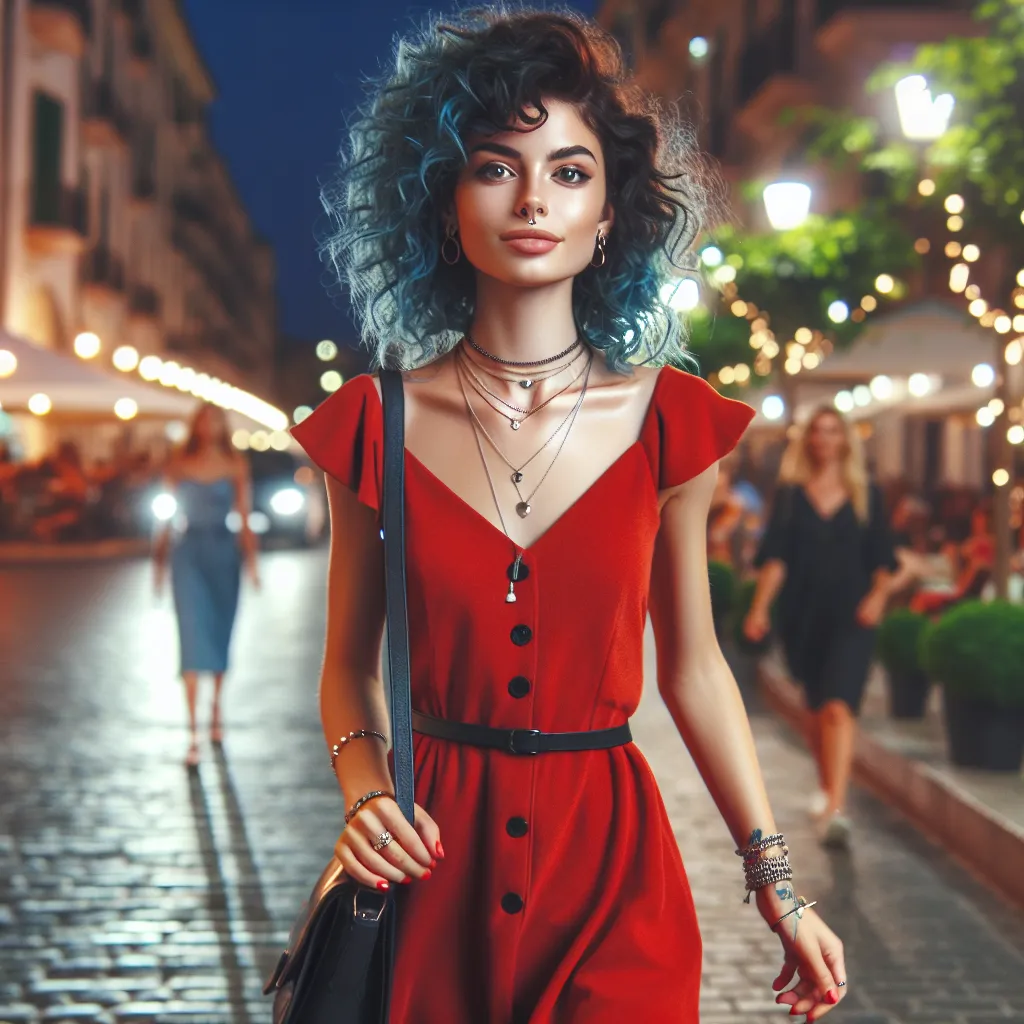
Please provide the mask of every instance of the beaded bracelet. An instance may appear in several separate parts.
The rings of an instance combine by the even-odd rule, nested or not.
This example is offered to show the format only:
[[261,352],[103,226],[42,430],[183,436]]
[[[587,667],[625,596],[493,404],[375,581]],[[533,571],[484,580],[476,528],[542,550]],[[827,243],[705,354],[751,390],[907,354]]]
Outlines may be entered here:
[[362,806],[370,800],[382,796],[392,796],[390,792],[378,790],[379,791],[372,791],[364,795],[357,800],[346,814],[344,820],[345,824],[348,824]]
[[386,736],[380,732],[373,730],[361,729],[349,733],[348,735],[340,738],[338,742],[333,745],[330,760],[331,771],[334,772],[336,760],[343,748],[353,740],[372,736],[378,738],[387,745],[388,740]]

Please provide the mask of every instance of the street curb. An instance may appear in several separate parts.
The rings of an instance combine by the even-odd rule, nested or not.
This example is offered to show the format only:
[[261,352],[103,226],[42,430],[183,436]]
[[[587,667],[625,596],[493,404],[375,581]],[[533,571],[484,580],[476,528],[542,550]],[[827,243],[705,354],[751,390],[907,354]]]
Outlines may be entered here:
[[[1024,829],[1000,815],[957,786],[954,781],[930,766],[892,751],[861,730],[858,734],[854,766],[854,777],[878,797],[907,817],[918,830],[952,854],[985,883],[1019,907],[1024,908]],[[761,658],[757,671],[759,689],[767,705],[803,735],[807,735],[808,711],[804,708],[800,689]]]
[[77,543],[45,544],[29,543],[0,543],[0,567],[35,564],[59,564],[84,561],[94,561],[142,556],[148,553],[151,547],[150,538],[133,538]]

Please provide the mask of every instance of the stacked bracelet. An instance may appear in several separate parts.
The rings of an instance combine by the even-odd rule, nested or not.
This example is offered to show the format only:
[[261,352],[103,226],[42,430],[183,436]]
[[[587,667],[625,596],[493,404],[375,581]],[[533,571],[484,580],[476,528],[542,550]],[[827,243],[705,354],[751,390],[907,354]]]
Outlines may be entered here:
[[372,730],[362,729],[348,733],[348,735],[340,738],[338,742],[333,745],[330,760],[331,771],[334,772],[336,759],[344,747],[353,740],[372,736],[378,738],[387,745],[388,740],[386,736],[380,732]]
[[[735,854],[742,857],[746,883],[746,896],[744,902],[749,903],[752,892],[783,881],[790,881],[793,877],[793,872],[788,859],[789,850],[785,843],[784,834],[778,833],[763,837],[755,833],[750,844],[745,849],[736,849]],[[781,846],[782,854],[776,857],[764,857],[765,851]]]

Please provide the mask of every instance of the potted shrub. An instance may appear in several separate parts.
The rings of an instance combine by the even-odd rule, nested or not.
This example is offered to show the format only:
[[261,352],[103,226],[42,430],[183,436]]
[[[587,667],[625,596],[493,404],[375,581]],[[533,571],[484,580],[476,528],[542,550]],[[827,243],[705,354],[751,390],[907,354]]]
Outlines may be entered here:
[[928,617],[905,608],[895,610],[886,616],[879,629],[877,637],[877,655],[888,675],[890,715],[899,719],[923,718],[931,681],[921,667],[918,650],[921,634],[929,623]]
[[943,685],[946,725],[952,760],[958,765],[1019,772],[1024,754],[1024,608],[1001,600],[987,603],[972,601],[959,605],[925,631],[921,641],[921,661],[927,673]]
[[732,568],[723,562],[715,561],[710,561],[708,567],[712,611],[715,627],[716,635],[721,639],[735,601],[736,577]]

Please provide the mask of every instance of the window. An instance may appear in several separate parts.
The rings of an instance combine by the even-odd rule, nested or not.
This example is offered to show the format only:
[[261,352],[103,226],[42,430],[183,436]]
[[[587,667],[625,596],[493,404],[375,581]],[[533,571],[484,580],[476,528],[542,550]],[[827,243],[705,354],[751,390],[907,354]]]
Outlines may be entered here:
[[32,212],[34,223],[56,224],[61,222],[61,172],[64,107],[62,102],[42,92],[36,92],[34,105],[33,174]]

